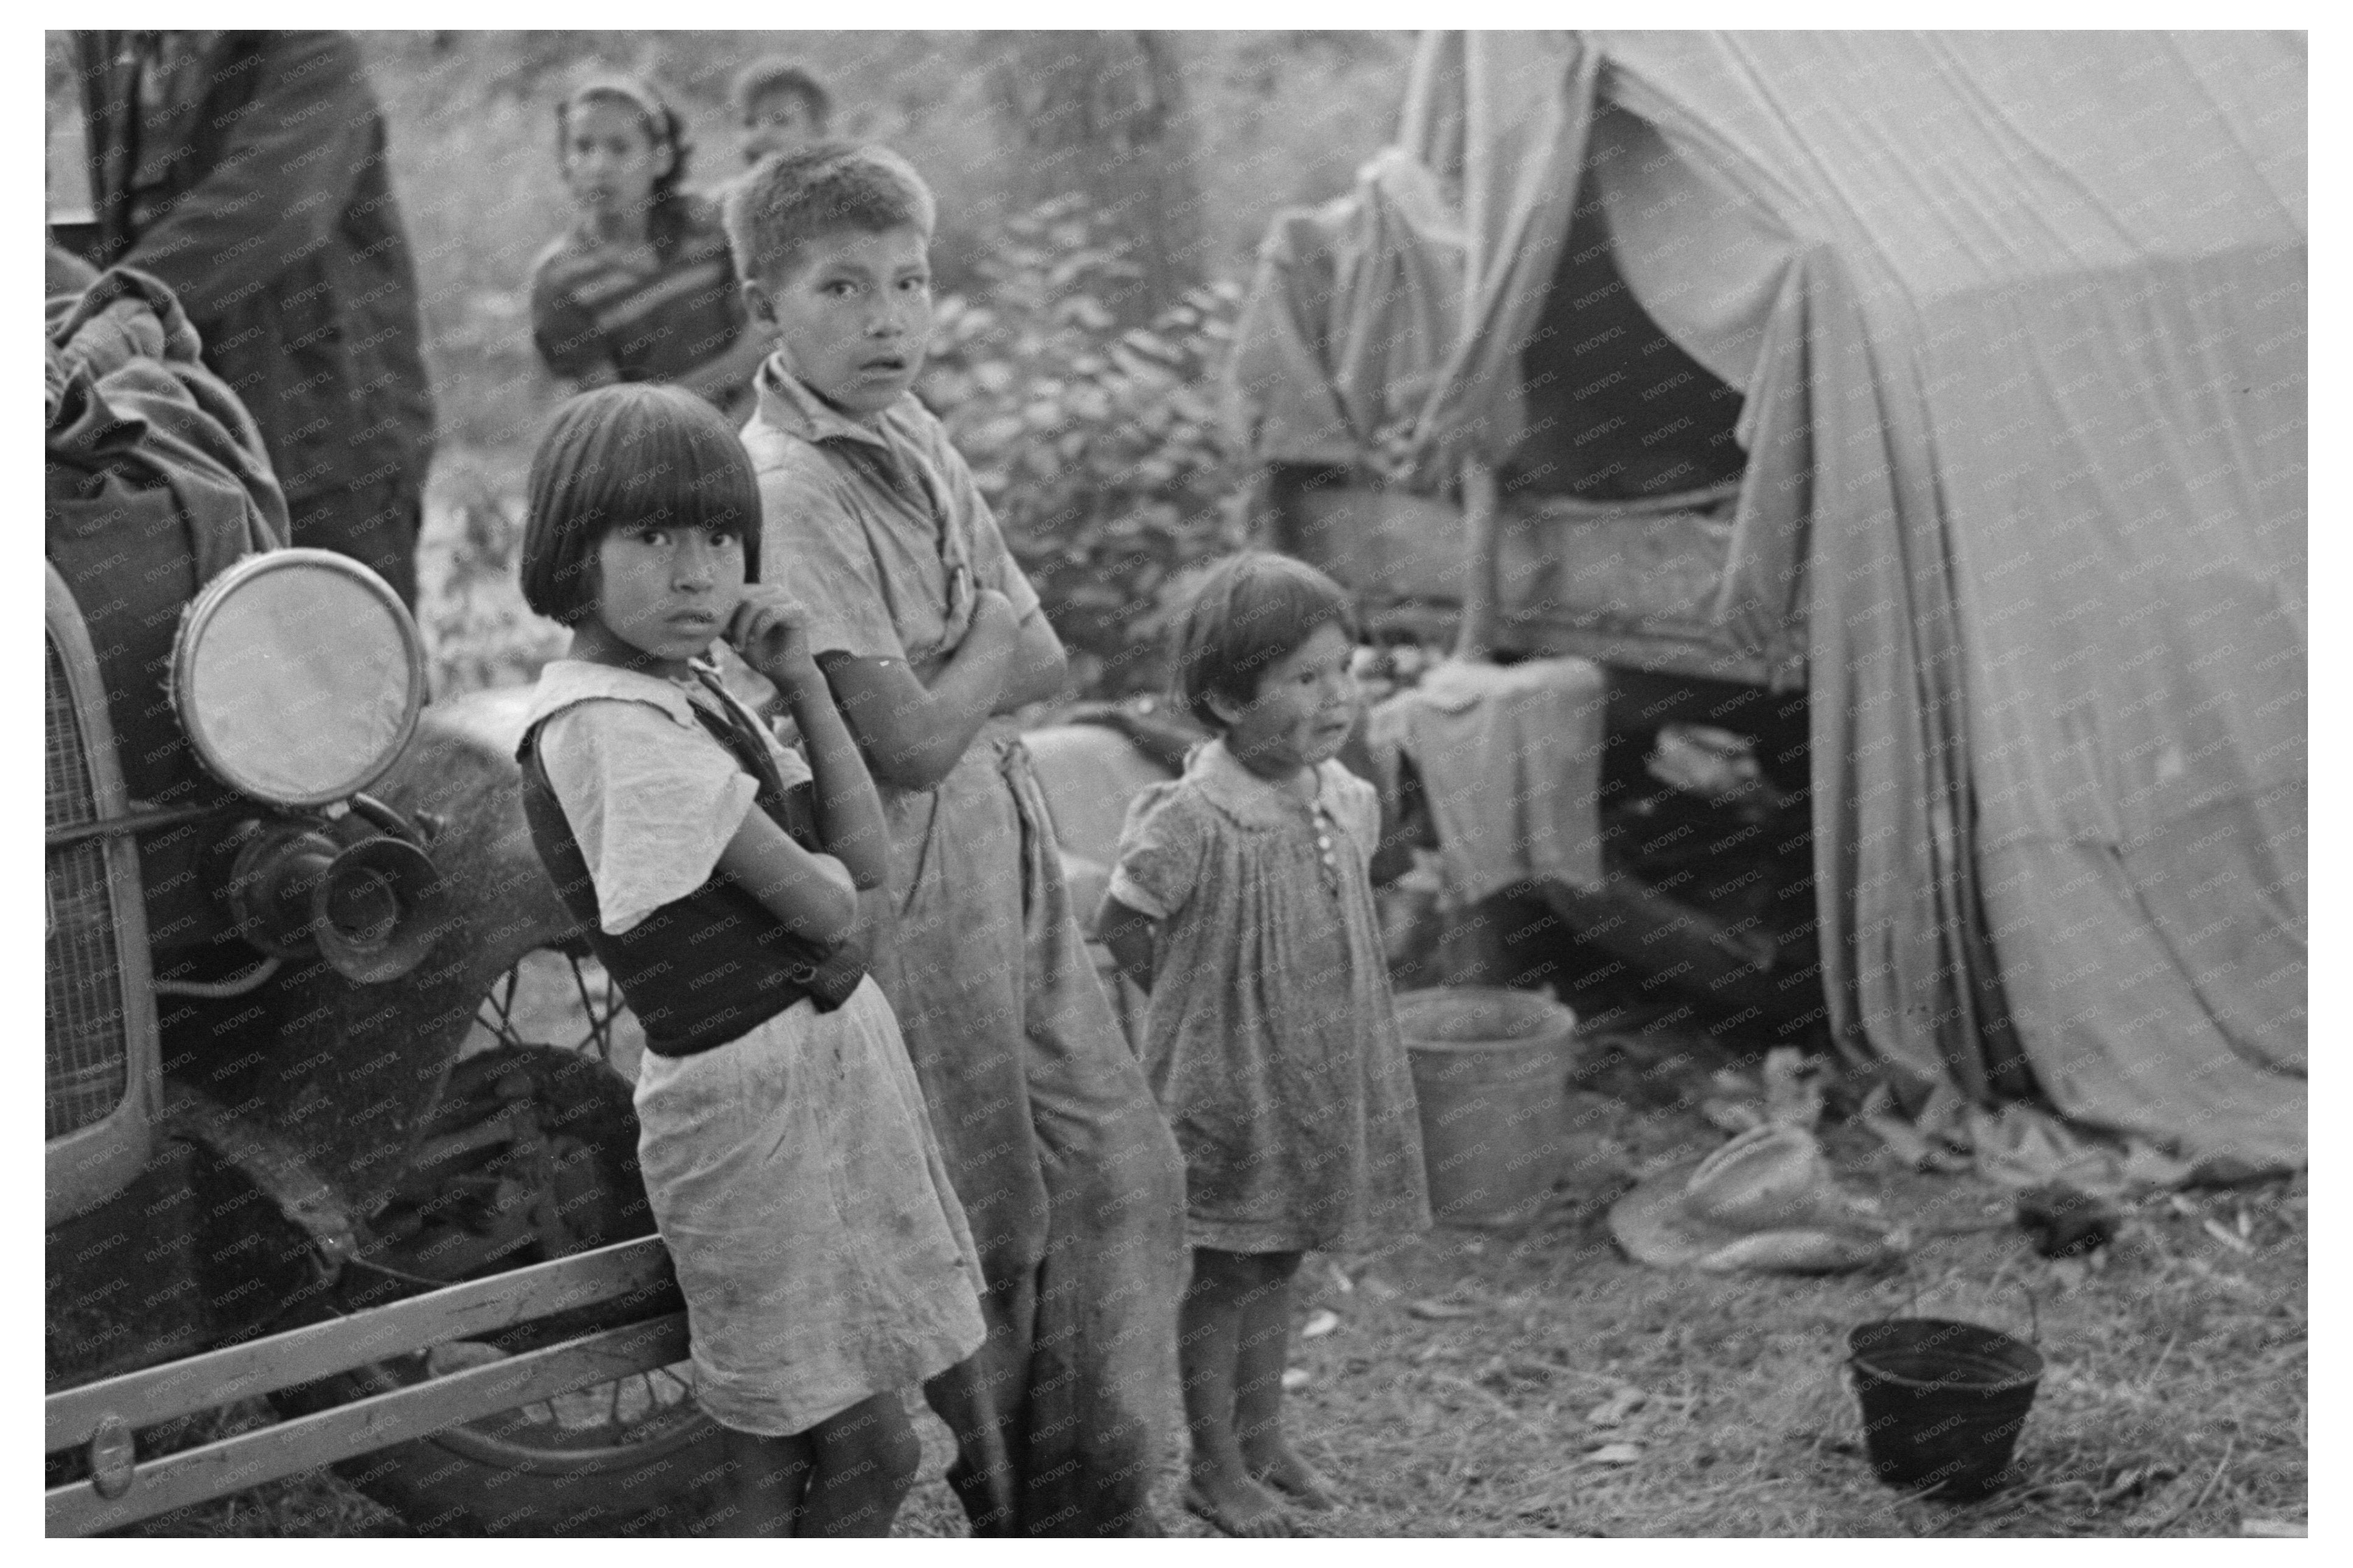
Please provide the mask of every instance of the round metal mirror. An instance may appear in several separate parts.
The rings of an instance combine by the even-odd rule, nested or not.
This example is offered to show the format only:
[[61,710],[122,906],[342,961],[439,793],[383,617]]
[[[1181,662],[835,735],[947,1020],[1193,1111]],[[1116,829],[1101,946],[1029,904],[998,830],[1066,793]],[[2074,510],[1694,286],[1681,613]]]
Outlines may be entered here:
[[407,610],[383,579],[355,561],[328,551],[297,548],[250,555],[215,578],[186,609],[174,651],[173,695],[181,723],[205,766],[227,785],[262,801],[289,807],[323,805],[366,787],[386,770],[414,732],[426,686],[422,642]]

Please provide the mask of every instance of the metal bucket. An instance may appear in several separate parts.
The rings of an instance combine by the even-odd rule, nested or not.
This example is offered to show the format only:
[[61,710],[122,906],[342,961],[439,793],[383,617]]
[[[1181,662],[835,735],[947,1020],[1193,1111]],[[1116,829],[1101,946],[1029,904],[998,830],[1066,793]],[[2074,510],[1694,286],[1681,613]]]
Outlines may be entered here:
[[2018,1434],[2033,1399],[2045,1362],[2034,1345],[1979,1325],[1930,1317],[1878,1321],[1859,1325],[1848,1334],[1849,1363],[1863,1420],[1867,1454],[1879,1479],[1889,1486],[1955,1501],[1980,1497],[1992,1489],[2010,1464]]
[[1548,1194],[1555,1173],[1556,1135],[1577,1021],[1572,1010],[1537,993],[1494,987],[1440,987],[1399,994],[1395,1005],[1417,1089],[1430,1205],[1440,1222],[1474,1225],[1509,1219]]

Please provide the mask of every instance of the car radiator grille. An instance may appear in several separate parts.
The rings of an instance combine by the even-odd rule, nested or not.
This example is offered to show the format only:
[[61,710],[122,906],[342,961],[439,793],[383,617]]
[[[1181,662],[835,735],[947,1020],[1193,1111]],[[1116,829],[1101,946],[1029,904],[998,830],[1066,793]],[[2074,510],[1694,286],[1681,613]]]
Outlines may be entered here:
[[[99,1122],[120,1104],[127,1092],[127,1036],[113,906],[102,838],[47,851],[47,876],[45,1137],[54,1139]],[[93,820],[97,814],[83,731],[56,641],[47,643],[45,785],[46,824],[49,829]]]

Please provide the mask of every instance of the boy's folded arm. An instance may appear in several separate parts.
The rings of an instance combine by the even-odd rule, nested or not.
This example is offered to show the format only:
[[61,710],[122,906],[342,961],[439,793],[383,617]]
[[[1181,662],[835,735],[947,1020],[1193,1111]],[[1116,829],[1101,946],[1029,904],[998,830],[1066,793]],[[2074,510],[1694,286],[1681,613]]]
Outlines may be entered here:
[[1010,713],[1036,702],[1050,700],[1064,694],[1070,675],[1067,653],[1042,609],[1035,608],[1021,621],[1007,679],[994,710],[998,714]]
[[718,868],[755,898],[795,934],[824,946],[839,941],[849,934],[858,915],[857,895],[849,870],[835,858],[806,851],[761,810],[753,809],[719,855]]
[[909,791],[934,788],[954,767],[998,704],[1015,647],[1014,628],[994,617],[980,619],[927,687],[903,661],[828,651],[818,658],[843,718],[857,740],[876,781]]
[[1068,686],[1069,666],[1066,652],[1031,586],[1008,547],[995,515],[963,455],[940,432],[931,455],[951,494],[950,511],[968,519],[976,581],[1004,595],[1016,618],[1018,636],[1010,667],[993,712],[1006,715],[1034,703],[1060,697]]
[[789,700],[812,772],[811,786],[820,839],[828,852],[839,858],[861,891],[884,885],[889,872],[889,841],[887,822],[869,771],[823,682],[817,690],[791,690]]

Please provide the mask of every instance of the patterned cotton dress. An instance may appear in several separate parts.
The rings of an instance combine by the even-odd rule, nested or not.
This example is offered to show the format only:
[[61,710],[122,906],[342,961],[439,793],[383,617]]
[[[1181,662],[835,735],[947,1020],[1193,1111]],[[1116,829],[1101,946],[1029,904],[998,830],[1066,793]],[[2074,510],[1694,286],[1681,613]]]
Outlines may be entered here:
[[1145,1054],[1147,1078],[1170,1121],[1187,1165],[1187,1243],[1225,1252],[1361,1251],[1399,1240],[1430,1226],[1417,1107],[1391,999],[1366,866],[1379,837],[1376,791],[1335,761],[1320,765],[1314,804],[1250,773],[1219,740],[1196,750],[1182,779],[1147,788],[1131,806],[1110,891],[1123,903],[1161,922]]

